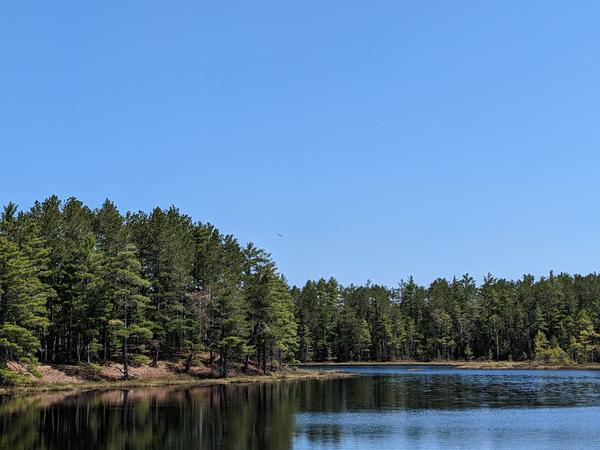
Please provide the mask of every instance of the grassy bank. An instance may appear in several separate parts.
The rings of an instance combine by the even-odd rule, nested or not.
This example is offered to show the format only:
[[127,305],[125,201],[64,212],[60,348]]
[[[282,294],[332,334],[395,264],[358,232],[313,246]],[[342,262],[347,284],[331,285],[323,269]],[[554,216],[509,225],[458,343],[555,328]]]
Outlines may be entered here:
[[303,380],[321,380],[351,376],[340,372],[309,370],[298,368],[290,368],[270,373],[265,375],[256,373],[248,374],[239,373],[223,378],[217,377],[205,367],[194,367],[189,374],[167,363],[160,363],[158,367],[153,368],[147,367],[132,369],[132,379],[124,380],[120,377],[114,376],[115,369],[112,365],[100,367],[78,366],[68,365],[38,366],[37,370],[41,373],[40,377],[29,377],[27,382],[12,386],[0,387],[0,394],[8,394],[103,389],[117,389],[147,387],[176,386],[207,386],[246,383],[264,383]]
[[339,362],[332,361],[297,364],[299,368],[306,367],[325,366],[323,367],[366,366],[378,365],[385,366],[446,366],[461,369],[511,369],[534,370],[600,370],[600,363],[586,364],[546,364],[535,361],[469,361],[447,360],[422,361],[406,360],[399,360],[397,361],[371,362],[367,361]]

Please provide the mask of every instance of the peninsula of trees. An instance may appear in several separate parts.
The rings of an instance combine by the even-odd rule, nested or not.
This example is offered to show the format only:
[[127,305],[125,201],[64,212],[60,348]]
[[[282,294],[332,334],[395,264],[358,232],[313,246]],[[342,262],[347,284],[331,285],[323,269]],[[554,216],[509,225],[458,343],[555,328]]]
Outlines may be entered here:
[[342,286],[334,279],[309,281],[302,287],[290,287],[269,253],[250,244],[243,246],[232,235],[223,235],[212,224],[196,222],[175,207],[122,214],[109,199],[98,209],[91,209],[73,197],[63,202],[54,195],[23,212],[9,202],[0,216],[0,381],[11,378],[6,365],[13,360],[28,365],[36,362],[71,363],[120,361],[126,379],[130,364],[156,364],[159,359],[185,357],[188,369],[196,353],[206,351],[223,377],[233,368],[244,371],[250,363],[266,372],[296,361],[420,360],[447,359],[537,360],[569,362],[596,362],[600,357],[600,276],[594,273],[584,276],[552,273],[537,280],[529,274],[515,281],[487,276],[479,287],[468,274],[452,280],[438,278],[425,288],[411,278],[392,288],[374,284]]

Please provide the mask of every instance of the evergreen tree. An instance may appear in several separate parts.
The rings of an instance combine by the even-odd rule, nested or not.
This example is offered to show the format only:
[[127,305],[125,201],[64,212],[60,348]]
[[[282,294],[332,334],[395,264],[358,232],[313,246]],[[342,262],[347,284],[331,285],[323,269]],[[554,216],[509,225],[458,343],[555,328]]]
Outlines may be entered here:
[[247,318],[248,306],[239,285],[233,280],[225,278],[215,286],[212,300],[209,307],[211,328],[211,338],[220,357],[220,376],[228,376],[230,363],[250,353],[252,349],[248,344],[248,338],[250,327]]
[[543,359],[547,363],[549,359],[549,345],[548,340],[544,332],[541,330],[537,332],[535,339],[535,355],[536,359]]
[[246,261],[246,267],[243,284],[245,297],[249,306],[249,319],[252,326],[250,337],[250,343],[256,348],[256,358],[259,365],[262,369],[263,373],[267,373],[267,363],[270,358],[270,351],[268,337],[268,330],[270,319],[270,292],[273,281],[276,276],[274,263],[271,259],[271,255],[265,251],[257,248],[251,243],[244,250]]
[[579,315],[579,326],[580,330],[579,335],[579,342],[581,343],[581,347],[585,355],[585,360],[593,362],[600,346],[600,334],[595,331],[595,327],[586,311],[582,310]]
[[160,348],[166,353],[183,350],[184,346],[189,346],[196,331],[195,317],[192,310],[186,303],[186,295],[192,284],[191,272],[194,258],[194,240],[191,219],[187,216],[180,214],[178,208],[172,207],[167,210],[155,208],[150,215],[144,213],[128,214],[127,223],[133,242],[139,250],[144,277],[151,281],[151,288],[148,292],[154,306],[153,329],[155,347],[153,364],[157,363]]
[[8,360],[23,360],[30,361],[40,349],[40,343],[38,337],[48,325],[45,306],[48,291],[38,277],[35,266],[31,262],[8,237],[2,234],[0,238],[0,368],[4,367]]
[[293,300],[286,282],[282,277],[278,276],[273,278],[270,284],[267,302],[268,306],[267,332],[265,340],[266,345],[274,354],[280,368],[281,368],[284,362],[291,362],[298,349],[297,325],[294,315]]
[[150,287],[150,282],[143,278],[141,274],[141,266],[134,247],[130,245],[118,252],[116,256],[107,258],[104,277],[105,281],[105,291],[108,292],[113,304],[114,318],[110,321],[110,325],[114,330],[114,334],[122,341],[123,379],[129,379],[129,369],[130,341],[135,340],[137,344],[150,339],[153,335],[145,318],[148,309],[149,299],[141,293]]

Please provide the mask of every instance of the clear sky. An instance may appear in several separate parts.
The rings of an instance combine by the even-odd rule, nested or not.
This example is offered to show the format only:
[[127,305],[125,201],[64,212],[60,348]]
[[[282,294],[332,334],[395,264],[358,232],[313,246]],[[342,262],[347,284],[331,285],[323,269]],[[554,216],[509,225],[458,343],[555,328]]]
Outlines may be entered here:
[[75,196],[95,208],[108,196],[124,211],[175,205],[195,219],[215,223],[222,231],[269,249],[292,284],[310,278],[334,276],[344,283],[372,281],[392,285],[411,274],[421,283],[468,272],[480,279],[486,272],[505,277],[561,271],[588,273],[599,269],[600,254],[600,3],[588,1],[268,1],[56,1],[2,1],[0,12],[0,202],[16,201],[22,208],[53,193],[63,198]]

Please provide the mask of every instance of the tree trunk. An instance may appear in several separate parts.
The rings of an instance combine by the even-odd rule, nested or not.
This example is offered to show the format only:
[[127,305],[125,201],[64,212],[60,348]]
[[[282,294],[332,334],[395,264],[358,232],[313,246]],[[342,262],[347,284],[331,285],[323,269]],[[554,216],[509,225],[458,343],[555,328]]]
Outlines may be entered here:
[[52,360],[56,363],[58,359],[58,354],[59,342],[58,336],[53,336],[52,341],[53,339],[53,356]]
[[192,363],[193,357],[193,352],[190,351],[190,353],[187,358],[185,366],[185,373],[189,374],[191,370]]
[[498,361],[500,360],[499,355],[499,341],[498,330],[496,327],[495,331],[496,343],[496,360]]
[[130,379],[129,378],[128,365],[128,340],[125,336],[125,338],[123,338],[123,378],[126,380]]
[[107,333],[106,325],[105,324],[103,331],[103,364],[106,365],[107,363],[108,352]]
[[262,345],[262,370],[263,374],[266,374],[267,372],[267,357],[266,346],[264,345]]
[[227,377],[227,352],[228,351],[225,350],[221,351],[220,360],[220,375],[223,377]]
[[[123,338],[123,377],[126,381],[129,379],[128,362],[128,335],[126,334]],[[127,307],[125,307],[124,314],[124,326],[126,331],[128,328],[128,324]]]
[[79,332],[77,335],[76,351],[77,357],[77,363],[80,364],[81,362],[81,348],[80,350],[81,342],[81,336]]
[[262,352],[260,340],[257,337],[256,348],[256,356],[258,367],[259,371],[261,367],[261,356]]
[[153,350],[153,358],[152,362],[150,366],[153,367],[157,367],[158,365],[158,356],[159,350],[158,345],[156,345]]

